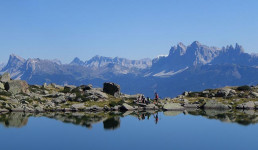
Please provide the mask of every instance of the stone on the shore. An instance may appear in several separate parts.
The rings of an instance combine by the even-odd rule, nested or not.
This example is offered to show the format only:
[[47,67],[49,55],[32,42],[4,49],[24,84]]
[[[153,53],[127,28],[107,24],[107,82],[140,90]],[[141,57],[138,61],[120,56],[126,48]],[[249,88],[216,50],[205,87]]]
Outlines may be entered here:
[[163,108],[165,110],[184,110],[184,107],[180,106],[182,105],[178,103],[168,103],[164,105]]
[[9,82],[10,80],[10,74],[6,72],[7,73],[5,73],[0,77],[0,81],[6,83],[4,82]]
[[240,109],[255,109],[255,103],[252,101],[251,101],[237,105],[237,107],[235,108]]
[[146,105],[145,109],[148,110],[155,110],[159,108],[154,104],[149,104],[147,105]]
[[185,110],[182,112],[186,115],[188,115],[188,111],[186,110]]
[[71,109],[75,110],[84,109],[85,107],[86,106],[82,103],[78,103],[80,104],[73,104],[71,107]]
[[198,104],[195,104],[185,103],[184,106],[186,108],[197,108],[201,105]]
[[204,104],[203,108],[204,106],[204,109],[229,109],[228,105],[223,104],[214,100],[209,100]]
[[106,82],[105,84],[104,82],[103,88],[103,92],[104,92],[113,96],[118,97],[121,95],[120,90],[120,86],[119,85],[114,83]]
[[23,93],[29,93],[29,86],[26,81],[20,80],[14,80],[10,81],[6,83],[5,84],[5,90],[10,92],[14,94]]
[[127,110],[125,111],[130,110],[134,110],[134,107],[131,106],[125,103],[123,104],[122,105],[120,109],[123,110]]

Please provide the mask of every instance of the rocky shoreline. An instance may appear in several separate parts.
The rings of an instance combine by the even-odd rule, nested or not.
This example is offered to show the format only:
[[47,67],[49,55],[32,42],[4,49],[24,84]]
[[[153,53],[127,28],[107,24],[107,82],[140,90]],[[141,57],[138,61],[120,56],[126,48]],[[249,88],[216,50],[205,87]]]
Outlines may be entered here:
[[140,103],[136,102],[137,97],[142,94],[132,95],[128,95],[120,93],[120,86],[114,83],[104,83],[103,88],[94,88],[90,85],[72,86],[73,85],[60,86],[55,84],[33,85],[28,85],[26,81],[18,80],[12,80],[9,73],[4,73],[0,78],[0,113],[9,112],[28,112],[32,113],[49,112],[89,112],[112,111],[143,111],[147,110],[166,111],[171,111],[191,109],[206,109],[229,110],[241,109],[248,110],[252,109],[253,110],[258,109],[258,86],[227,87],[218,89],[209,89],[199,92],[185,92],[175,98],[166,98],[161,100],[155,104],[152,102],[148,104]]

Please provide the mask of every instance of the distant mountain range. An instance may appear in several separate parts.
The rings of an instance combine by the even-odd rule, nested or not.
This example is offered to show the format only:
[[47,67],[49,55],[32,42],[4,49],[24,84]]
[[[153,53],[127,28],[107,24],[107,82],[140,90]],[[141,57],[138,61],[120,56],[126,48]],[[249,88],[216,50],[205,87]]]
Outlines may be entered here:
[[230,85],[230,86],[247,84],[251,85],[258,84],[258,55],[245,53],[243,48],[239,45],[222,47],[223,48],[212,47],[208,47],[196,41],[186,47],[182,42],[171,48],[169,54],[166,56],[161,56],[154,59],[130,60],[123,58],[113,58],[100,56],[96,56],[89,60],[83,61],[76,57],[70,64],[63,64],[57,60],[29,59],[26,60],[13,54],[11,55],[7,64],[2,68],[1,73],[6,72],[11,73],[12,78],[25,80],[31,84],[40,84],[53,82],[61,85],[68,84],[76,85],[85,84],[92,84],[101,87],[104,81],[116,82],[122,86],[122,92],[130,94],[143,93],[151,97],[155,91],[159,92],[161,96],[174,96],[186,90],[196,91],[197,90],[203,90],[206,88],[216,88]]

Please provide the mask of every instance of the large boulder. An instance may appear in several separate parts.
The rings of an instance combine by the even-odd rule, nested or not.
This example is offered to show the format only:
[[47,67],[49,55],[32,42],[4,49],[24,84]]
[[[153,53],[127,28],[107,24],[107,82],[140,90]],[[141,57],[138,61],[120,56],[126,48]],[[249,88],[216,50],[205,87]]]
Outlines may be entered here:
[[78,103],[80,104],[73,104],[71,107],[71,109],[76,110],[85,109],[85,105],[82,103]]
[[0,77],[0,81],[6,83],[4,82],[9,82],[10,80],[10,74],[6,72],[7,73],[5,73],[1,76]]
[[219,90],[218,91],[215,96],[218,97],[225,97],[232,96],[236,95],[236,91],[228,88],[223,88]]
[[95,100],[96,101],[101,99],[104,100],[108,98],[108,95],[107,94],[103,92],[98,89],[93,89],[89,90],[86,90],[84,94],[87,98],[91,100]]
[[120,88],[120,86],[119,85],[114,83],[106,82],[105,84],[104,82],[103,88],[103,92],[105,92],[106,93],[114,96],[117,97],[121,95]]
[[229,109],[228,105],[223,104],[214,100],[209,100],[204,104],[203,108],[204,106],[204,109]]
[[123,104],[122,105],[120,109],[123,110],[127,110],[125,111],[130,110],[134,110],[134,107],[131,106],[125,103]]
[[251,101],[237,105],[237,107],[235,108],[240,109],[255,109],[255,103],[252,101]]
[[182,105],[178,103],[168,103],[163,106],[163,110],[167,110],[165,111],[172,110],[184,110],[184,107],[180,106]]
[[20,80],[12,80],[10,81],[5,83],[5,90],[10,92],[14,94],[23,93],[29,93],[29,86],[26,81]]

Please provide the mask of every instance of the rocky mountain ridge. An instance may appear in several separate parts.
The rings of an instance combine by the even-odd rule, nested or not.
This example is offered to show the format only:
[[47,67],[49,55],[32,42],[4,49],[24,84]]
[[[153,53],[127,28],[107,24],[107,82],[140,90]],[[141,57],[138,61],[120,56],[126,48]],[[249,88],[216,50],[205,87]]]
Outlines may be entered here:
[[94,86],[101,87],[103,82],[109,81],[118,83],[124,87],[122,91],[126,93],[136,94],[136,92],[140,92],[150,96],[156,91],[158,91],[165,96],[176,96],[184,90],[202,90],[206,88],[216,88],[231,85],[233,86],[246,84],[250,85],[258,83],[256,76],[258,75],[258,55],[245,53],[243,47],[237,44],[234,46],[228,46],[220,48],[206,46],[196,41],[186,47],[182,42],[171,48],[168,56],[161,56],[152,60],[148,59],[136,60],[130,60],[122,58],[113,58],[100,56],[96,56],[89,60],[83,61],[76,57],[70,64],[63,64],[59,61],[55,60],[29,59],[25,59],[15,55],[11,54],[7,64],[0,72],[1,75],[5,72],[9,72],[12,78],[25,80],[30,84],[56,83],[60,85],[72,84],[73,85],[79,85],[87,83],[92,83]]

